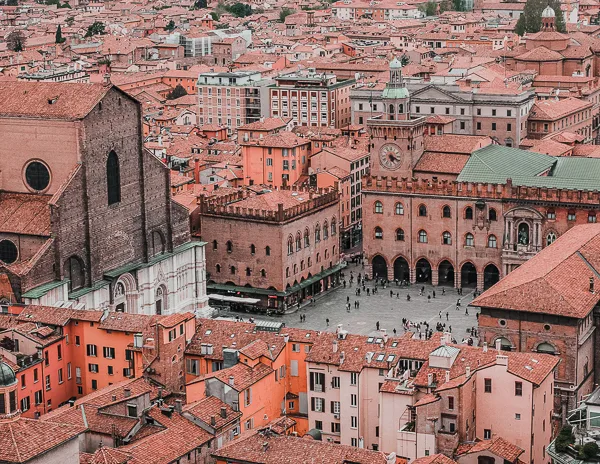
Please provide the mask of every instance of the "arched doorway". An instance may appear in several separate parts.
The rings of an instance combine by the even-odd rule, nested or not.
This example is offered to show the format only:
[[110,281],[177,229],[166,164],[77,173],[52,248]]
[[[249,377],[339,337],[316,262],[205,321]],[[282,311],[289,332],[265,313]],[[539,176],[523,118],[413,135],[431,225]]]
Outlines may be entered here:
[[164,285],[160,285],[156,290],[155,303],[155,307],[156,315],[162,315],[167,309],[167,293],[166,289]]
[[387,264],[384,258],[380,255],[376,255],[372,260],[372,274],[373,278],[380,278],[387,279]]
[[448,260],[444,260],[439,264],[438,269],[438,277],[439,285],[445,285],[454,286],[454,269],[452,264]]
[[494,264],[490,264],[485,267],[484,272],[484,289],[488,289],[495,284],[500,280],[500,274],[498,269]]
[[499,341],[500,343],[500,349],[506,351],[511,351],[512,349],[512,343],[507,338],[503,337],[499,337],[494,340],[494,342],[493,346],[495,347],[497,342]]
[[409,280],[409,267],[408,263],[406,259],[402,257],[398,257],[394,262],[394,279],[401,282],[405,280]]
[[461,271],[461,287],[475,287],[477,283],[477,272],[475,267],[471,262],[467,262],[462,265]]
[[415,268],[416,276],[416,282],[421,283],[431,283],[432,274],[431,269],[431,265],[426,259],[422,258],[417,263]]

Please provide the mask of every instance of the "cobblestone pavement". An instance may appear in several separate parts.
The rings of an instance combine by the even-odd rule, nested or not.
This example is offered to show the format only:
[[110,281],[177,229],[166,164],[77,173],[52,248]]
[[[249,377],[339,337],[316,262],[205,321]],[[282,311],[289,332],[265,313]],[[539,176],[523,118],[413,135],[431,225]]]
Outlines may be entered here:
[[[361,289],[361,297],[356,296],[356,277],[362,270],[361,265],[349,265],[345,270],[346,288],[341,287],[317,298],[314,304],[307,304],[294,313],[281,316],[268,317],[261,315],[256,318],[284,322],[287,326],[305,328],[322,331],[327,330],[334,331],[339,323],[351,333],[367,335],[376,333],[376,321],[380,322],[380,328],[385,328],[392,337],[394,327],[398,335],[403,334],[402,319],[406,318],[416,323],[425,321],[429,323],[431,328],[435,331],[437,322],[445,323],[447,328],[451,326],[453,336],[458,343],[469,336],[466,329],[477,326],[476,310],[469,307],[469,315],[464,314],[466,306],[473,298],[473,289],[464,289],[462,296],[458,295],[456,289],[446,286],[444,295],[441,287],[426,285],[423,297],[418,295],[423,284],[416,284],[409,287],[398,287],[393,283],[384,290],[380,284],[376,295],[367,296]],[[353,286],[349,285],[350,271],[353,271],[355,277]],[[350,312],[346,312],[346,303],[348,296],[351,306]],[[461,301],[460,310],[456,310],[456,304],[459,297]],[[359,309],[354,309],[354,303],[357,299],[360,303]],[[306,322],[300,322],[300,315],[306,315]],[[374,282],[368,282],[367,287],[373,290]],[[409,303],[406,298],[407,293],[412,297]],[[395,294],[390,298],[391,289]],[[325,324],[328,317],[329,327]],[[432,298],[435,290],[436,297]]]

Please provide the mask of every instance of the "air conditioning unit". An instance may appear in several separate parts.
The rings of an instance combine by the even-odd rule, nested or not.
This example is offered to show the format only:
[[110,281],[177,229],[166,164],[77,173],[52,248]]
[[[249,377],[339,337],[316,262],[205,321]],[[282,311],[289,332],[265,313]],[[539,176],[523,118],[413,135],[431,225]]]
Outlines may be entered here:
[[334,414],[334,419],[335,419],[339,420],[340,418],[340,414],[338,413],[336,414]]

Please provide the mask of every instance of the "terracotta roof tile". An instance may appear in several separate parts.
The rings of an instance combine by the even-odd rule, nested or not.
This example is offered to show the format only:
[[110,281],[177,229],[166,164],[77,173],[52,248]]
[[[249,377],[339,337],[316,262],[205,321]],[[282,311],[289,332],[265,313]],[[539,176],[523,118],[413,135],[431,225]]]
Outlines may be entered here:
[[[184,412],[192,415],[201,420],[208,425],[211,425],[211,417],[215,416],[215,423],[214,428],[219,429],[230,423],[231,423],[240,418],[243,414],[239,411],[234,411],[232,407],[222,401],[218,398],[213,396],[209,396],[199,401],[188,405],[183,408]],[[222,408],[225,408],[225,417],[222,417]]]
[[514,462],[518,459],[520,455],[524,453],[524,450],[511,443],[499,436],[494,436],[493,439],[480,441],[473,444],[462,445],[457,451],[457,455],[464,455],[472,453],[476,453],[484,451],[488,451],[505,460],[505,461]]

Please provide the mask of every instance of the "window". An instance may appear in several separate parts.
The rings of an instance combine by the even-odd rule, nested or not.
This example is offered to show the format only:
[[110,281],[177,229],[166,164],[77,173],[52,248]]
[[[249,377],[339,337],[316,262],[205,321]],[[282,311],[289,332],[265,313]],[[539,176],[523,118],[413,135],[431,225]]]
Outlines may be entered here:
[[340,387],[340,377],[336,376],[332,377],[332,388],[336,388],[339,389]]
[[589,212],[588,215],[588,223],[596,223],[597,221],[596,213],[594,212]]
[[30,409],[30,400],[29,396],[22,398],[20,402],[20,408],[23,413],[29,409]]
[[351,428],[356,429],[358,426],[358,420],[357,416],[351,416]]
[[474,246],[474,238],[473,234],[469,233],[467,233],[465,237],[465,246],[469,246],[470,247]]
[[315,243],[321,242],[320,241],[320,226],[318,223],[315,228],[315,233],[314,231],[315,237]]
[[50,173],[48,167],[40,161],[31,161],[27,166],[25,170],[25,180],[29,188],[36,191],[43,191],[49,186],[50,180]]
[[383,232],[381,228],[380,227],[376,227],[375,230],[375,239],[383,239]]
[[297,343],[292,343],[292,352],[300,352],[300,345]]
[[546,245],[548,246],[552,244],[556,239],[557,237],[555,232],[552,231],[548,233],[546,239]]
[[484,436],[483,438],[487,440],[491,439],[492,435],[491,434],[491,429],[484,429]]
[[427,238],[427,232],[423,230],[420,230],[418,235],[418,239],[419,243],[427,243],[428,239]]
[[127,413],[128,417],[137,418],[137,405],[135,404],[127,404]]
[[269,246],[266,246],[265,250],[265,254],[266,256],[270,256],[271,254],[271,250]]
[[310,390],[317,392],[325,392],[325,374],[317,372],[310,372],[309,381],[310,379]]
[[507,131],[511,131],[512,130],[512,126],[511,123],[507,123]]
[[332,422],[331,423],[331,433],[340,433],[341,429],[340,423]]
[[550,220],[555,220],[556,218],[556,213],[554,209],[551,209],[547,210],[547,218]]
[[252,389],[251,387],[245,390],[244,391],[244,404],[246,407],[250,405],[252,402]]
[[230,272],[233,276],[234,275],[236,274],[236,270],[235,266],[231,266],[230,268]]
[[43,399],[42,394],[42,390],[37,390],[34,395],[34,399],[35,405],[39,405],[42,403]]
[[521,420],[521,414],[517,413],[515,415],[515,420]]
[[351,438],[351,446],[356,447],[358,446],[358,439],[356,438]]
[[492,109],[492,116],[496,116],[496,109]]
[[97,385],[97,380],[93,379],[91,382],[91,386],[92,390],[97,390],[98,386]]
[[103,354],[104,358],[110,359],[114,359],[115,357],[115,349],[111,347],[103,347]]
[[52,390],[51,389],[51,380],[50,375],[47,375],[45,378],[45,387],[46,391]]
[[488,248],[497,248],[497,240],[495,236],[496,235],[490,235],[488,238]]
[[471,207],[467,207],[466,209],[465,207],[465,219],[473,220],[473,210]]
[[34,379],[34,383],[37,383],[39,381],[38,370],[39,369],[35,368],[33,374]]
[[484,380],[484,392],[487,393],[492,393],[492,379],[487,378],[485,379]]
[[400,228],[396,230],[396,240],[399,241],[404,241],[405,239],[405,237],[403,229]]
[[454,398],[453,396],[449,396],[448,399],[448,409],[450,410],[454,410]]
[[481,122],[477,122],[476,124],[476,128],[477,130],[481,130]]
[[377,214],[382,214],[383,212],[383,206],[381,202],[376,200],[374,208],[374,212]]
[[94,373],[98,373],[98,364],[94,364],[90,363],[88,366],[89,370],[89,372]]
[[317,412],[325,412],[324,407],[324,399],[322,398],[316,397],[312,397],[311,400],[311,410]]
[[62,384],[64,380],[63,377],[63,369],[61,368],[59,369],[58,370],[58,383],[61,384]]
[[85,286],[85,280],[84,267],[82,262],[77,256],[72,256],[65,261],[64,270],[65,274],[65,278],[69,280],[69,291],[77,290]]
[[17,260],[18,256],[18,250],[16,246],[12,241],[8,240],[0,240],[0,261],[6,264],[12,264]]
[[570,210],[568,211],[567,220],[570,221],[575,221],[576,219],[576,214],[574,210]]
[[445,245],[450,245],[452,244],[452,240],[450,232],[446,231],[442,233],[442,243]]
[[461,130],[465,130],[466,126],[464,121],[460,121],[460,128]]
[[323,426],[322,421],[318,420],[316,420],[315,423],[315,428],[319,430],[323,430]]
[[497,124],[495,122],[491,124],[492,128],[491,126],[492,131],[495,131],[496,129]]
[[218,244],[217,240],[213,240],[213,250],[217,250],[218,248]]
[[353,372],[353,373],[350,374],[350,385],[357,385],[358,377],[358,373]]
[[108,156],[106,167],[107,183],[108,205],[109,205],[121,202],[120,168],[119,161],[117,154],[113,151],[111,151]]
[[72,377],[72,367],[70,362],[68,363],[67,364],[67,378],[69,381]]
[[256,251],[256,248],[254,244],[251,244],[250,247],[250,251],[252,255],[254,255]]
[[226,245],[226,249],[228,253],[231,253],[233,248],[233,246],[232,241],[227,241]]
[[488,217],[490,221],[497,221],[497,213],[495,209],[491,208],[488,213]]
[[418,215],[421,217],[426,217],[427,215],[427,209],[425,205],[420,205],[418,208]]
[[516,381],[515,384],[515,396],[522,396],[523,392],[523,386],[522,382],[518,381]]
[[442,217],[445,218],[451,218],[451,210],[449,206],[447,205],[446,204],[443,208],[442,213]]
[[220,264],[216,264],[215,268],[216,272],[216,273],[220,273],[221,271],[221,266]]
[[93,357],[97,356],[97,346],[92,344],[89,344],[86,346],[87,356],[93,356]]
[[195,359],[188,359],[186,360],[187,368],[187,373],[193,375],[199,375],[199,360]]
[[404,211],[403,204],[399,202],[395,204],[395,214],[398,215],[403,215],[404,213]]
[[357,395],[355,394],[351,394],[350,397],[350,406],[353,407],[357,407]]

